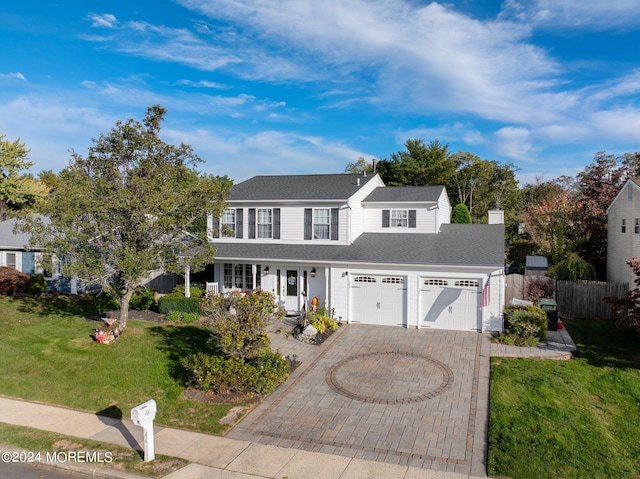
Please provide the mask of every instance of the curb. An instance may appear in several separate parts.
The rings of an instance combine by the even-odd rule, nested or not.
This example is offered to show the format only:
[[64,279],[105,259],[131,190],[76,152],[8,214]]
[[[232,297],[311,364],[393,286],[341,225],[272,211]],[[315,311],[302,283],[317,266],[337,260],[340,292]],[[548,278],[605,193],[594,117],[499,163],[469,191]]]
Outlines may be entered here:
[[[65,470],[81,473],[86,475],[103,479],[149,479],[149,476],[142,476],[111,468],[107,466],[102,467],[89,465],[90,464],[82,465],[81,463],[59,462],[55,461],[39,460],[30,463],[40,464]],[[18,453],[22,452],[25,453],[33,452],[26,449],[0,444],[2,452]],[[27,464],[25,461],[15,461],[20,463]]]

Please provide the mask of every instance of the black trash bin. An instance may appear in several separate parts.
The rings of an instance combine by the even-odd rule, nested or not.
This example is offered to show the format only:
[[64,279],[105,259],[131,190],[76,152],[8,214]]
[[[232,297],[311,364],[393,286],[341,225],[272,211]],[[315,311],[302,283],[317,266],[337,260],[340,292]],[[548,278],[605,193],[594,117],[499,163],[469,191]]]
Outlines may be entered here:
[[551,331],[557,331],[558,329],[558,311],[546,311],[547,316],[548,320],[548,330]]

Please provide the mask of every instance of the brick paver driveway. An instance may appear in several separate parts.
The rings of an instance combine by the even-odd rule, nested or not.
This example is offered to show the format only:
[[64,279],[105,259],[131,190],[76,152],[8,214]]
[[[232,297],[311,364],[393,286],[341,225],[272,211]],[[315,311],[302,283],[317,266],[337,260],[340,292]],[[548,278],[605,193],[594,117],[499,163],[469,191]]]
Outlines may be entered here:
[[273,337],[273,345],[286,355],[296,354],[302,363],[285,384],[247,415],[227,436],[260,443],[481,476],[486,475],[486,447],[490,342],[488,336],[479,333],[360,325],[344,325],[320,346],[310,346],[281,334]]

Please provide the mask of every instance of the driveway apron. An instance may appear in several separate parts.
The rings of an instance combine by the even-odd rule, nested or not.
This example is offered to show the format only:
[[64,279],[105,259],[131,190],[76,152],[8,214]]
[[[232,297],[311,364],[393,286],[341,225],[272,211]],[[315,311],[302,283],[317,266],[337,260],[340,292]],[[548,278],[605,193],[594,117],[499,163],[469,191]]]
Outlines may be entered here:
[[401,328],[364,325],[344,325],[320,346],[311,346],[280,334],[273,336],[273,346],[289,357],[295,356],[302,363],[292,374],[289,380],[250,412],[226,437],[259,443],[411,466],[482,476],[486,474],[490,339],[488,335],[471,332]]

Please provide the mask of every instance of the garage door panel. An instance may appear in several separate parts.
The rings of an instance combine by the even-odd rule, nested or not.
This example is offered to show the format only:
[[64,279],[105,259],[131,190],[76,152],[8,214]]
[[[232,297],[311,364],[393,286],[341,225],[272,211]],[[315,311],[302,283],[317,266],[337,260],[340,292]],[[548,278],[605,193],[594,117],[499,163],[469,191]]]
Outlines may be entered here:
[[421,278],[420,303],[421,326],[439,329],[468,330],[479,330],[479,284],[477,280],[467,279],[435,278]]
[[364,275],[358,275],[353,277],[351,289],[352,313],[353,322],[359,322],[369,324],[394,325],[404,325],[406,314],[406,281],[404,277],[398,276]]

